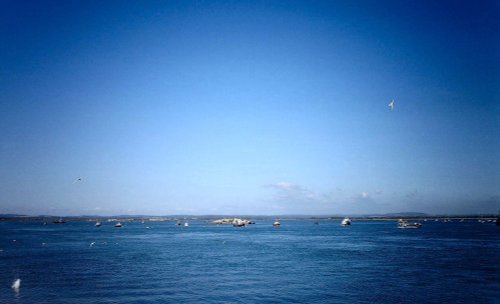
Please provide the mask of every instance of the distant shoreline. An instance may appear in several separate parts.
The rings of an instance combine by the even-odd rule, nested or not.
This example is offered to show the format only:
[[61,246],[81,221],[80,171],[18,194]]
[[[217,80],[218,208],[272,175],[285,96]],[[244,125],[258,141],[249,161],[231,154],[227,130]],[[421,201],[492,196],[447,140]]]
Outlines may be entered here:
[[[195,221],[211,221],[222,218],[237,218],[250,219],[259,221],[270,221],[276,219],[284,220],[323,221],[330,221],[341,220],[347,216],[342,215],[328,216],[317,216],[269,215],[216,215],[196,216],[184,215],[162,216],[135,215],[99,216],[61,216],[43,215],[39,216],[19,215],[0,215],[0,222],[42,222],[51,223],[55,220],[61,219],[67,222],[92,222],[96,221],[107,222],[113,222],[117,221],[124,222],[140,222],[145,221],[149,222],[178,221],[184,221],[188,220]],[[397,214],[395,215],[348,215],[352,220],[373,221],[396,221],[400,219],[423,221],[424,220],[477,220],[482,219],[486,220],[495,219],[500,215],[491,214],[475,215],[423,215]]]

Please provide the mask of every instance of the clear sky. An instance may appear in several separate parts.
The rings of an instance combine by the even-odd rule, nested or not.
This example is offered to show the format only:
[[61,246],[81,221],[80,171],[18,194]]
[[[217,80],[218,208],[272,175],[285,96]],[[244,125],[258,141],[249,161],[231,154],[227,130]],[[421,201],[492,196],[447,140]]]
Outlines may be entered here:
[[[0,213],[72,215],[151,214],[359,214],[409,211],[435,213],[480,213],[500,211],[500,174],[499,35],[500,5],[498,1],[80,1],[1,1],[0,6]],[[394,98],[396,104],[392,113],[387,104]]]

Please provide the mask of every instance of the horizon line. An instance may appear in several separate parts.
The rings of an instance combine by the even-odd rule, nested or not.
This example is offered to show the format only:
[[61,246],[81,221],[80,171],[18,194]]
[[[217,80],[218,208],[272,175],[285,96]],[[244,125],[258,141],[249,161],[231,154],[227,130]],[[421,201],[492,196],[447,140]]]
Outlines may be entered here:
[[477,213],[449,213],[431,214],[420,212],[389,212],[391,213],[368,214],[347,214],[349,213],[341,214],[166,214],[162,215],[142,214],[125,214],[103,215],[82,214],[80,215],[64,215],[42,214],[33,215],[29,214],[5,213],[0,213],[0,218],[13,217],[44,217],[87,218],[98,217],[102,218],[125,217],[133,218],[134,217],[153,217],[151,218],[166,217],[174,218],[179,217],[312,217],[326,218],[335,217],[344,217],[348,216],[355,217],[380,217],[403,216],[430,217],[457,216],[499,216],[500,212],[495,213],[491,212]]

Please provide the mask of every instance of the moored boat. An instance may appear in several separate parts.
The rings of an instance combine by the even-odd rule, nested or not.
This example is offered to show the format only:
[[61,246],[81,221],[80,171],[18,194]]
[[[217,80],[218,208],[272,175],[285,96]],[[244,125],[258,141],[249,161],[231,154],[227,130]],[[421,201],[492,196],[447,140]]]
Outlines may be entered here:
[[280,225],[281,225],[279,221],[275,221],[273,224],[273,227],[280,227]]
[[100,222],[96,222],[95,226],[98,227],[100,227],[102,224]]
[[405,229],[412,229],[421,228],[423,224],[415,222],[414,223],[410,223],[404,220],[400,219],[398,222],[398,228]]
[[343,219],[341,223],[342,226],[346,226],[351,225],[351,221],[350,218],[347,217]]
[[118,222],[118,223],[114,225],[114,227],[119,228],[123,227],[123,225],[122,224]]
[[240,219],[236,219],[234,220],[233,221],[233,227],[242,227],[246,226],[247,222]]

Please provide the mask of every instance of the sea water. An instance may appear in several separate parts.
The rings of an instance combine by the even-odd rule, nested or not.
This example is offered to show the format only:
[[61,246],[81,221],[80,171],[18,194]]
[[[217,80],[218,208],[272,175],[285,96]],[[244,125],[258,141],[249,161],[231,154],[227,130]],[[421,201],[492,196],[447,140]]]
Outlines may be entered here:
[[[343,227],[336,221],[282,220],[279,228],[272,227],[272,221],[261,221],[243,228],[190,221],[189,227],[178,226],[173,222],[124,223],[124,228],[114,228],[112,223],[104,223],[99,229],[90,222],[70,222],[63,224],[0,222],[0,303],[266,303],[500,303],[500,228],[491,223],[482,224],[475,221],[443,223],[426,221],[421,229],[398,229],[395,221],[354,221],[351,227]],[[18,277],[22,280],[18,293],[10,287]]]

